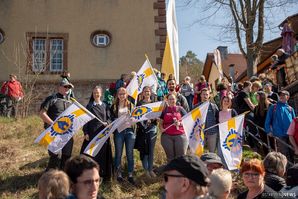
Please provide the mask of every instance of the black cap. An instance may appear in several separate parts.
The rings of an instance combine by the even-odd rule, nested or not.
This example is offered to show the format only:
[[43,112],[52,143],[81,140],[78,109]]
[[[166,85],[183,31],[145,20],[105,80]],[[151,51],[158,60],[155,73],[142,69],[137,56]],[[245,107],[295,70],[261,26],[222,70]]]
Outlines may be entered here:
[[196,156],[192,155],[184,155],[172,160],[171,162],[166,165],[163,171],[165,172],[166,171],[175,170],[179,172],[187,178],[202,186],[206,186],[209,184],[209,180],[208,176],[209,174],[207,168],[203,162]]
[[217,163],[223,165],[221,158],[216,154],[214,153],[204,153],[203,155],[202,153],[201,159],[203,162],[210,163]]

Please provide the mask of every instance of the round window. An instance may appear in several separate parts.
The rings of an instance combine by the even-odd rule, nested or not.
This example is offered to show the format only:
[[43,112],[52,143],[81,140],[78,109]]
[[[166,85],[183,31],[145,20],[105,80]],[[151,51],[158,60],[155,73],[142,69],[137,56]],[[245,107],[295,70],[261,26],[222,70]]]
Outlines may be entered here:
[[0,44],[3,43],[4,39],[4,33],[0,28]]
[[91,40],[92,44],[96,47],[106,47],[110,44],[111,40],[111,38],[110,34],[106,31],[95,31],[95,32],[91,34]]

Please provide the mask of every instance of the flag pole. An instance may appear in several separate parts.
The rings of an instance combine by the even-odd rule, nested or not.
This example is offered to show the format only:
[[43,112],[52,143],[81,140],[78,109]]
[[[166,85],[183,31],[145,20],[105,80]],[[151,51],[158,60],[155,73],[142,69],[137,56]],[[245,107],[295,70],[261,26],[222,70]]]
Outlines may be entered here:
[[145,53],[145,56],[148,61],[149,59],[147,55],[147,53]]
[[72,102],[73,101],[78,107],[79,105],[79,108],[83,109],[86,113],[92,117],[94,117],[96,119],[105,126],[107,125],[107,122],[104,122],[97,117],[88,110],[75,99],[74,98],[70,98]]
[[[204,128],[204,132],[207,130],[211,129],[221,124],[221,123],[217,123],[219,124],[216,124],[212,126],[205,129]],[[241,114],[236,116],[237,117],[238,117],[244,114],[244,115],[250,112],[251,111],[247,111]],[[222,124],[223,123],[225,122],[222,122]],[[228,121],[224,121],[226,122]],[[232,118],[231,117],[231,119],[232,119]]]

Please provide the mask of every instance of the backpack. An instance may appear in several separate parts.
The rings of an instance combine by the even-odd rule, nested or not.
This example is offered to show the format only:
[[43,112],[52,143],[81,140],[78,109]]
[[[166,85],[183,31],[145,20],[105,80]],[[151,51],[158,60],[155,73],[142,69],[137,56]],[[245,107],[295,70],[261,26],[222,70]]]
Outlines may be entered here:
[[[273,109],[273,122],[275,118],[276,108],[277,110],[277,104],[272,105],[274,106]],[[287,105],[287,107],[289,111],[289,113],[292,113],[292,109],[293,110],[291,106]]]

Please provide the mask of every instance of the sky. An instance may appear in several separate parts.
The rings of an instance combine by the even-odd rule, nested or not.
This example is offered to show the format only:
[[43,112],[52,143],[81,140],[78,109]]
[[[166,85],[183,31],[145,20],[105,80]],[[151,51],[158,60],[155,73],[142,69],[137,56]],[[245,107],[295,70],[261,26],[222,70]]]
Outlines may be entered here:
[[[207,4],[192,4],[188,6],[185,6],[185,0],[176,0],[176,13],[178,26],[179,36],[179,58],[187,53],[186,52],[190,50],[194,52],[200,60],[204,62],[208,52],[212,52],[219,46],[228,46],[228,53],[240,53],[236,39],[233,43],[229,42],[219,41],[219,35],[223,36],[225,40],[225,36],[220,28],[209,25],[212,24],[224,25],[228,18],[227,14],[228,10],[220,12],[215,16],[209,17],[213,12],[211,11],[203,12]],[[298,13],[298,0],[293,0],[297,3],[292,5],[285,8],[271,11],[266,13],[271,22],[271,26],[270,24],[271,30],[266,27],[264,38],[264,42],[274,39],[280,36],[280,31],[277,27],[286,17]],[[195,23],[196,20],[202,19],[203,18],[208,18],[208,21],[203,21]],[[205,2],[209,0],[202,0],[200,1]]]

